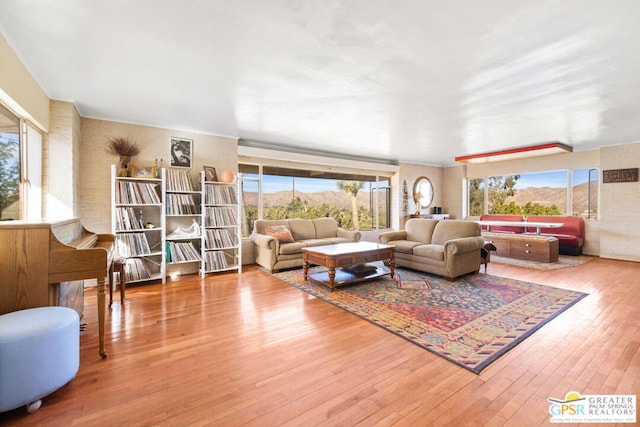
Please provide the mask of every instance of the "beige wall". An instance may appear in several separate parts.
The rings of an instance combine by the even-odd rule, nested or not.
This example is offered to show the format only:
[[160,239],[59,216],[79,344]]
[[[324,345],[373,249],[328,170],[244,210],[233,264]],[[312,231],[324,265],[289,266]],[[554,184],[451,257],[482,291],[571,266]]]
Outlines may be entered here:
[[[636,261],[640,261],[640,182],[631,182],[627,183],[601,183],[601,198],[600,257]],[[640,143],[601,148],[601,170],[638,168],[640,161]]]
[[231,138],[114,122],[91,119],[82,119],[80,154],[79,191],[80,195],[79,214],[86,228],[96,232],[110,232],[111,192],[111,178],[110,174],[111,164],[117,164],[118,157],[105,153],[105,144],[108,138],[119,136],[131,138],[141,149],[140,154],[133,158],[132,164],[152,165],[163,158],[165,167],[169,167],[170,141],[171,137],[179,137],[193,140],[191,173],[194,184],[198,182],[198,174],[204,165],[215,167],[219,175],[224,169],[237,173],[237,140]]
[[[392,207],[396,215],[392,215],[392,217],[397,216],[399,220],[398,228],[403,228],[407,217],[403,217],[402,208],[402,184],[406,181],[408,193],[408,215],[416,213],[416,207],[413,198],[413,186],[415,182],[419,177],[426,176],[432,183],[434,193],[431,207],[435,206],[439,206],[443,207],[443,213],[448,213],[447,206],[444,205],[443,182],[443,168],[434,166],[410,163],[401,163],[399,172],[397,178],[398,185],[392,188],[392,194],[395,194],[394,199],[395,203],[392,203]],[[426,214],[431,213],[431,209],[421,209],[421,214]],[[396,223],[394,222],[392,227],[396,228]]]
[[79,216],[80,181],[79,176],[80,167],[81,119],[79,114],[73,103],[51,100],[50,105],[50,132],[43,137],[43,145],[46,149],[46,156],[43,162],[43,180],[46,184],[46,197],[44,201],[44,208],[45,216],[50,219],[75,217]]
[[16,113],[20,116],[26,118],[30,121],[37,127],[45,131],[49,129],[49,98],[22,63],[3,37],[0,34],[0,58],[2,58],[0,69],[0,100]]

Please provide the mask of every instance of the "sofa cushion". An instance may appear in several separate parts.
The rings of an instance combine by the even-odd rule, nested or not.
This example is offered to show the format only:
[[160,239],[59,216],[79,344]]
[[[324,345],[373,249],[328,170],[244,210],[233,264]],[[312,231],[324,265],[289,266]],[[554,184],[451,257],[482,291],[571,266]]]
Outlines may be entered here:
[[295,219],[289,219],[288,221],[289,227],[292,233],[295,240],[299,241],[307,239],[316,239],[316,234],[315,227],[311,219],[301,219],[297,218]]
[[423,244],[413,248],[413,255],[429,258],[436,260],[443,261],[444,259],[444,245],[428,244]]
[[354,241],[345,237],[333,237],[325,240],[330,240],[331,244],[347,243],[351,243]]
[[333,243],[331,239],[306,239],[301,241],[303,243],[307,246],[310,247],[321,246],[334,244]]
[[278,226],[284,226],[288,228],[288,220],[256,220],[254,223],[254,233],[266,235],[266,231],[265,231],[267,227]]
[[338,229],[337,221],[333,218],[325,217],[327,218],[317,218],[312,220],[315,228],[315,237],[319,239],[336,237]]
[[279,254],[285,255],[286,254],[301,254],[302,252],[302,248],[308,247],[305,243],[301,242],[294,242],[292,243],[284,243],[280,245]]
[[433,231],[436,225],[440,221],[431,219],[410,219],[405,223],[405,228],[407,235],[407,240],[412,241],[423,243],[431,243]]
[[295,241],[289,229],[284,225],[277,225],[275,226],[269,226],[265,228],[265,233],[270,236],[275,238],[281,243],[291,243]]
[[396,246],[395,247],[394,251],[409,254],[413,254],[413,248],[422,244],[422,243],[414,241],[404,240],[394,240],[387,243],[387,244]]
[[481,227],[477,222],[460,220],[444,220],[437,223],[434,229],[431,243],[438,245],[443,245],[446,241],[458,238],[477,236],[481,236]]

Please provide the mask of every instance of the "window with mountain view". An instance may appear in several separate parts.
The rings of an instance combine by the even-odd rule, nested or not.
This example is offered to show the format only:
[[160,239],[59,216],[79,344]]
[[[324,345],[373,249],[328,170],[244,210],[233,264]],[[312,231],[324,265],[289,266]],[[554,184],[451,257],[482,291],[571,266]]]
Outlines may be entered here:
[[488,214],[516,214],[525,216],[534,215],[571,215],[582,216],[589,219],[597,219],[598,181],[598,174],[596,169],[572,170],[571,181],[571,212],[567,211],[569,204],[569,172],[565,170],[495,176],[484,178],[468,179],[468,211],[470,216],[478,216],[484,213],[485,199]]
[[341,228],[363,231],[389,227],[390,215],[390,185],[389,178],[364,175],[263,166],[261,174],[259,165],[239,164],[239,171],[241,175],[241,185],[243,236],[248,236],[253,228],[253,223],[257,218],[272,219],[334,217]]

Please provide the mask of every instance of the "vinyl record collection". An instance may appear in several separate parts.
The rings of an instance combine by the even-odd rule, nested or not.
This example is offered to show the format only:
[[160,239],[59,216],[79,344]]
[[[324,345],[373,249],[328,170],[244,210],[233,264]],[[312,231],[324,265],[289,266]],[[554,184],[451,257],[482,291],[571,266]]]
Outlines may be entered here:
[[167,174],[166,181],[167,191],[174,191],[183,192],[194,191],[190,173],[189,170],[177,169],[167,169]]
[[158,184],[142,182],[136,182],[120,180],[116,182],[115,190],[116,192],[116,204],[160,204],[161,202],[160,198],[155,188]]
[[127,258],[135,256],[147,255],[151,254],[151,250],[145,234],[143,233],[125,233],[116,235],[116,247],[119,254],[124,257]]
[[235,226],[238,224],[237,219],[237,213],[235,208],[231,207],[206,207],[205,226],[209,227],[222,226]]
[[197,250],[191,242],[167,242],[167,261],[175,263],[179,262],[183,262],[200,261],[201,259],[199,251]]
[[228,230],[224,229],[207,229],[205,235],[205,248],[209,249],[230,248],[236,245],[235,241],[232,235]]
[[235,189],[233,186],[221,185],[207,185],[206,188],[205,199],[207,204],[237,204],[237,199]]

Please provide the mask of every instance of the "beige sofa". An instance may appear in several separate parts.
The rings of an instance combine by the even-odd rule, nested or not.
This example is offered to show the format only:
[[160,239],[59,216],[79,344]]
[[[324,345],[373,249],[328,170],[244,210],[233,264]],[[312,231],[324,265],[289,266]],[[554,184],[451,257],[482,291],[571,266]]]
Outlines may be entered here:
[[453,220],[410,219],[406,222],[405,230],[380,233],[378,238],[381,243],[395,245],[396,265],[443,276],[449,281],[461,275],[479,271],[481,260],[481,249],[484,245],[484,240],[481,235],[481,228],[479,224],[471,221]]
[[273,272],[286,268],[301,267],[303,262],[302,248],[316,246],[359,241],[361,236],[360,231],[350,231],[339,228],[335,218],[272,220],[255,220],[254,229],[250,238],[254,245],[256,263]]

